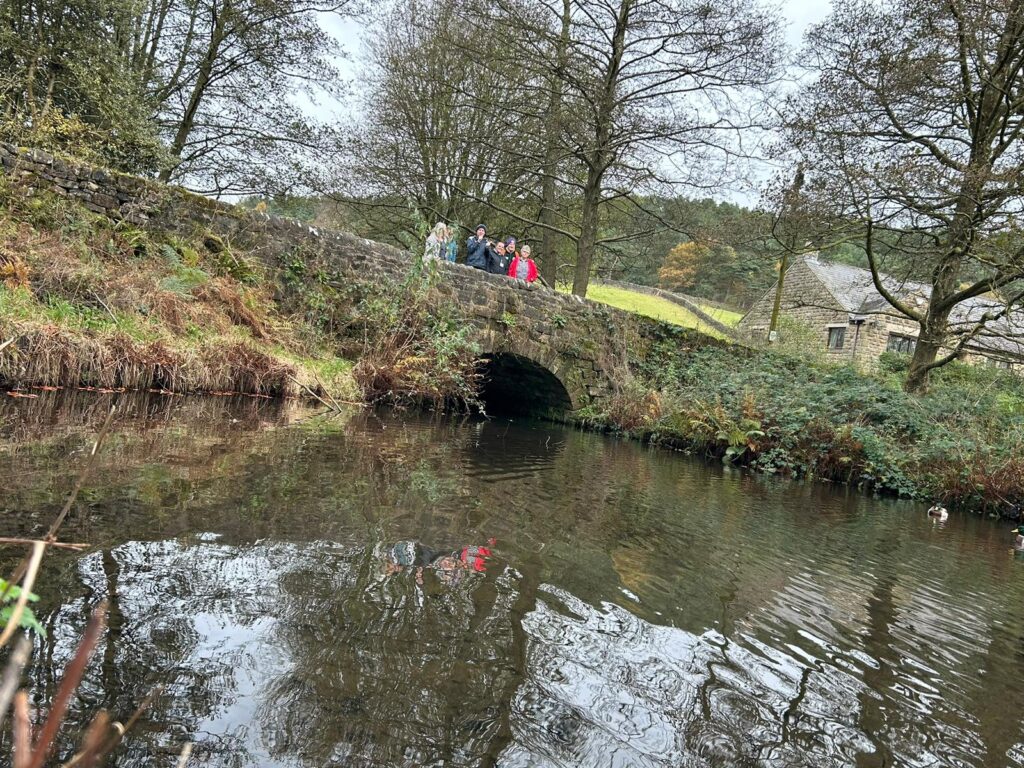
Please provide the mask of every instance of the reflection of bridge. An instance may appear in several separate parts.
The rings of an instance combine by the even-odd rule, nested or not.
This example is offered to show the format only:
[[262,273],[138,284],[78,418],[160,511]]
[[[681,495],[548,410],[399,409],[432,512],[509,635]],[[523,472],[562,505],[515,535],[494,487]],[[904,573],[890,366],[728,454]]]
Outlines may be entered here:
[[[645,337],[687,333],[639,316],[504,277],[446,263],[438,265],[442,275],[440,294],[456,301],[476,330],[475,337],[492,370],[484,396],[490,403],[527,401],[560,410],[574,410],[609,395],[624,375],[627,351],[636,352]],[[90,210],[145,228],[187,236],[216,235],[216,239],[260,258],[270,271],[283,279],[298,259],[308,280],[325,276],[342,288],[341,297],[371,293],[378,285],[404,280],[412,265],[409,253],[347,234],[317,230],[299,223],[250,212],[175,188],[63,160],[37,150],[23,150],[0,143],[0,162],[5,173],[24,176],[32,185],[80,200]]]

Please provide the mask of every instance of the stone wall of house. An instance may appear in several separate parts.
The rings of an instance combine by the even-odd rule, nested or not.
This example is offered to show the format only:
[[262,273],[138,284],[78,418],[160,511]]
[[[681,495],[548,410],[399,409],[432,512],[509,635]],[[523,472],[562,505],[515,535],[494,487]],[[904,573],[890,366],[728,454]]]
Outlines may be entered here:
[[[249,211],[177,188],[101,169],[36,150],[27,150],[0,143],[0,170],[11,181],[37,193],[50,193],[78,200],[91,211],[163,235],[176,234],[204,244],[211,250],[229,248],[260,261],[281,292],[297,274],[355,290],[338,292],[343,296],[371,293],[383,285],[401,283],[418,264],[417,256],[350,234],[319,229],[294,221]],[[647,340],[679,337],[682,344],[719,343],[715,340],[600,304],[500,275],[491,275],[462,265],[439,262],[431,267],[439,271],[438,296],[459,306],[484,354],[506,354],[525,358],[551,372],[564,387],[575,409],[610,396],[625,375],[627,357]]]
[[[781,311],[784,316],[802,323],[810,328],[820,330],[820,346],[830,359],[841,360],[851,360],[853,355],[853,328],[849,323],[849,314],[825,288],[810,268],[801,260],[791,266],[786,274],[781,305]],[[759,299],[739,322],[739,327],[753,336],[764,339],[767,335],[775,299],[775,285]],[[842,349],[828,349],[828,327],[843,327],[847,329]]]
[[919,331],[917,324],[904,317],[893,314],[875,314],[867,316],[861,328],[855,358],[858,363],[868,367],[876,364],[880,355],[886,351],[889,344],[890,336],[894,334],[916,338]]
[[[876,366],[881,355],[888,350],[892,335],[917,338],[920,330],[918,324],[893,310],[887,313],[873,313],[852,318],[826,288],[805,261],[800,260],[788,269],[780,308],[784,316],[801,322],[819,331],[820,347],[831,360],[851,361],[864,368]],[[739,327],[762,339],[767,335],[775,294],[775,285],[756,302],[740,322]],[[828,349],[829,327],[846,327],[844,343],[842,350]],[[985,356],[972,351],[961,357],[967,363],[991,365],[992,361]],[[1024,373],[1024,365],[1015,365],[1010,368]],[[947,354],[952,350],[945,348],[939,354]]]

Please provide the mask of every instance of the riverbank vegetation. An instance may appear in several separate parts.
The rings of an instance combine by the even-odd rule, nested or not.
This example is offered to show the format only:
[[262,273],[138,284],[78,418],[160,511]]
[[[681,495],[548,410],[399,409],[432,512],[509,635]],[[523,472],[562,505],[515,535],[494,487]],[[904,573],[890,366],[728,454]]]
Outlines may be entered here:
[[620,390],[603,409],[583,415],[590,423],[693,451],[735,465],[778,475],[835,481],[865,490],[923,500],[937,500],[975,510],[1013,516],[1024,493],[1024,380],[1005,371],[954,363],[937,373],[931,392],[921,396],[905,393],[901,385],[909,361],[906,356],[886,354],[878,371],[869,373],[792,354],[749,350],[735,346],[681,345],[675,338],[656,343],[635,366],[635,381]]
[[181,392],[238,392],[267,395],[292,395],[304,389],[346,400],[357,395],[349,363],[338,358],[331,341],[301,315],[279,311],[272,285],[264,280],[260,267],[219,239],[198,229],[192,237],[160,236],[124,222],[115,223],[66,198],[28,190],[0,176],[0,340],[16,339],[0,358],[0,383],[7,387],[80,385],[100,388],[153,389]]

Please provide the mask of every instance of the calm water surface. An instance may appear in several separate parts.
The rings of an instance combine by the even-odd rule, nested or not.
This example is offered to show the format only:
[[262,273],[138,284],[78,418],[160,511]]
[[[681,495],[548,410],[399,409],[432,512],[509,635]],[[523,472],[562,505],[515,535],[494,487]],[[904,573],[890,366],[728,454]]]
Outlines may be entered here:
[[[922,506],[871,500],[835,489],[729,472],[683,456],[547,424],[447,420],[412,414],[355,412],[331,418],[267,401],[121,397],[121,413],[63,539],[90,542],[90,551],[47,559],[39,589],[48,638],[37,641],[30,677],[35,708],[45,710],[91,607],[108,598],[111,620],[72,715],[79,728],[99,706],[124,719],[155,684],[165,688],[118,756],[119,766],[173,766],[183,743],[193,741],[196,766],[1024,766],[1024,563],[1010,551],[1009,524],[954,516],[943,526],[926,519]],[[0,516],[5,534],[37,534],[56,513],[112,397],[75,392],[0,403]],[[408,540],[446,553],[495,539],[485,571],[387,571],[392,544]]]

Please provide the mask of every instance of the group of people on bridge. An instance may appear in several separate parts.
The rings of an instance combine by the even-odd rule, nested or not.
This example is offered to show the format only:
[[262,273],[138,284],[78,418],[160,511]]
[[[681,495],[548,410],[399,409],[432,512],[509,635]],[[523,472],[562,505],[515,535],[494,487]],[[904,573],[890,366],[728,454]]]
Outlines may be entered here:
[[[526,243],[517,251],[517,241],[515,237],[494,241],[487,238],[485,225],[480,224],[469,238],[466,246],[465,265],[494,274],[500,274],[532,283],[538,279],[538,271],[535,263],[531,257],[531,247]],[[426,241],[424,260],[444,260],[455,262],[458,256],[458,248],[453,229],[442,222],[438,222],[432,230]]]

